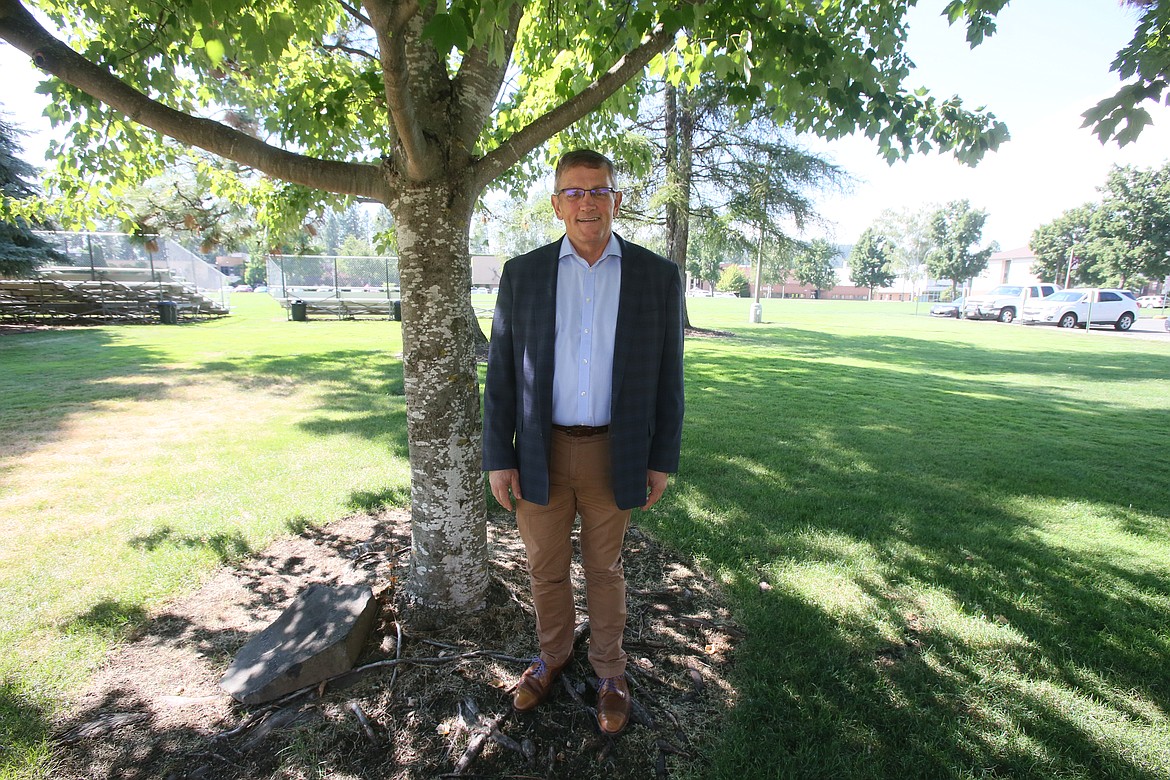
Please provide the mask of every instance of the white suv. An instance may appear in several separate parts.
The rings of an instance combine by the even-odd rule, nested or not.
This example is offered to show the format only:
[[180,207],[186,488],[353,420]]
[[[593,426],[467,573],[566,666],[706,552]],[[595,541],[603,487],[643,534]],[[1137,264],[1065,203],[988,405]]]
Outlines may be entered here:
[[1000,285],[989,292],[967,297],[961,314],[970,319],[994,319],[1004,323],[1010,323],[1015,320],[1025,305],[1033,301],[1050,295],[1061,288],[1055,284],[1019,285]]
[[1137,302],[1132,293],[1118,289],[1092,288],[1075,288],[1056,292],[1042,299],[1030,301],[1023,307],[1019,319],[1023,324],[1051,324],[1065,328],[1086,327],[1086,323],[1094,325],[1111,325],[1117,330],[1128,331],[1136,320]]

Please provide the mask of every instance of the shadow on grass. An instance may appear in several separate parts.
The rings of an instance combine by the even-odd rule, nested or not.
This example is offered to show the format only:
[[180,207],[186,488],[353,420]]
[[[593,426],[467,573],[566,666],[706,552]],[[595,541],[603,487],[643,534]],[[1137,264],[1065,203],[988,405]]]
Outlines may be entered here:
[[[34,418],[40,434],[58,429],[68,413],[114,401],[159,399],[169,393],[176,369],[166,364],[169,358],[163,351],[120,341],[110,329],[90,328],[59,333],[49,332],[8,336],[0,343],[5,369],[0,378],[0,432],[13,431],[6,437],[5,454],[16,457],[36,446],[41,436],[28,437],[26,428]],[[261,387],[274,394],[308,386],[318,388],[317,415],[301,423],[305,430],[323,435],[350,434],[384,441],[403,457],[407,454],[402,361],[387,351],[342,349],[292,355],[249,355],[204,362],[189,370],[194,378],[230,380],[248,388]],[[143,377],[162,376],[165,372],[169,382],[142,381]]]
[[[1169,569],[1117,550],[1113,533],[1163,548],[1170,540],[1170,478],[1156,442],[1148,444],[1149,411],[1078,398],[1057,387],[1028,387],[987,378],[999,373],[1073,375],[1100,382],[1166,377],[1164,356],[1130,354],[1103,361],[1098,353],[995,353],[965,345],[886,337],[845,337],[791,330],[749,339],[751,347],[688,342],[688,404],[682,469],[667,505],[641,520],[663,538],[709,562],[728,581],[749,634],[737,657],[741,699],[715,755],[722,777],[919,777],[1162,777],[1169,759],[1154,746],[1169,732],[1170,672],[1165,662]],[[1071,505],[1088,507],[1114,524],[1099,547],[1055,540],[1036,507]]]
[[73,619],[70,625],[70,631],[80,630],[103,635],[109,641],[118,641],[124,639],[147,621],[148,615],[141,605],[110,600],[103,600],[92,606],[89,610]]
[[47,772],[49,760],[48,749],[48,737],[50,730],[50,718],[47,708],[33,697],[14,679],[0,679],[0,776],[17,777],[16,771],[29,770],[40,773]]
[[410,486],[394,486],[377,492],[367,491],[358,491],[352,494],[348,502],[349,507],[355,511],[373,514],[386,508],[403,507],[409,507],[411,495]]
[[207,549],[211,550],[220,562],[227,562],[242,559],[253,552],[243,534],[239,531],[195,536],[178,532],[170,526],[164,525],[145,535],[131,537],[127,543],[132,548],[152,552],[164,546]]
[[385,443],[399,457],[408,458],[408,451],[402,363],[387,352],[363,350],[336,350],[326,352],[287,356],[262,355],[204,363],[199,369],[248,387],[258,386],[271,387],[275,381],[283,382],[287,387],[310,386],[316,389],[318,397],[317,414],[297,424],[303,429],[319,436],[353,435]]
[[[165,396],[170,387],[161,378],[165,369],[161,353],[149,347],[119,343],[112,333],[101,329],[79,329],[7,336],[0,340],[0,361],[5,368],[0,374],[0,431],[3,440],[2,453],[9,457],[18,457],[32,450],[47,437],[51,437],[72,414],[107,403],[129,400],[148,400]],[[159,382],[149,382],[151,376],[161,377]]]

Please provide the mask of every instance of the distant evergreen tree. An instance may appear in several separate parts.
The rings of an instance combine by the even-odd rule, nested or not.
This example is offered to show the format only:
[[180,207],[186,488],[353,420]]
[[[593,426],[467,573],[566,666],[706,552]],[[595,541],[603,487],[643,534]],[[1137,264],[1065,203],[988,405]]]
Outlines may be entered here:
[[[0,208],[0,277],[18,278],[29,276],[38,266],[50,261],[57,263],[69,262],[66,257],[53,249],[49,243],[34,234],[31,230],[47,228],[47,224],[32,223],[20,216],[5,217],[9,213],[7,208]],[[10,201],[23,200],[36,194],[35,187],[26,180],[37,174],[37,169],[18,157],[21,149],[17,139],[23,132],[0,117],[0,194],[6,207]]]

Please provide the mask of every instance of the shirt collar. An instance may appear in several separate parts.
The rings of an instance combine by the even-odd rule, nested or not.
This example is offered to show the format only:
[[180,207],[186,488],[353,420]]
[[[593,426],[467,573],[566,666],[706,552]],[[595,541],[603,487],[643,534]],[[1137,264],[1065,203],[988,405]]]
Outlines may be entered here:
[[[609,240],[598,262],[602,262],[610,257],[614,257],[620,260],[622,257],[621,244],[617,237],[616,233],[611,233]],[[559,259],[572,258],[576,259],[583,263],[587,262],[574,250],[571,242],[566,235],[562,239],[559,252]]]

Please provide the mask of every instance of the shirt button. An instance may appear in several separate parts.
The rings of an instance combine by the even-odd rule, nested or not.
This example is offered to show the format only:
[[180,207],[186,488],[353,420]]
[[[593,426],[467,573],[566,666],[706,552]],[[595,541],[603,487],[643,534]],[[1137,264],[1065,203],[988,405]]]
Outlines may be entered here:
[[587,392],[583,391],[580,393],[581,397],[585,397]]

